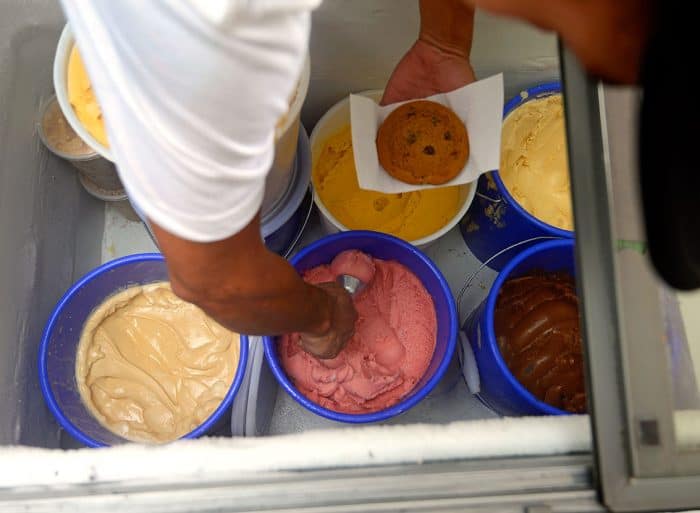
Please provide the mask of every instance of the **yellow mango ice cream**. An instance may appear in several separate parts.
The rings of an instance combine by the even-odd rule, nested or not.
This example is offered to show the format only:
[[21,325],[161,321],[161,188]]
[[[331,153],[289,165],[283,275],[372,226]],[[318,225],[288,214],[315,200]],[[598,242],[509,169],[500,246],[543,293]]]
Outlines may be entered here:
[[352,145],[351,127],[348,125],[312,150],[317,153],[313,172],[313,185],[323,203],[337,220],[349,229],[365,229],[387,233],[409,241],[414,241],[430,235],[445,226],[457,213],[461,206],[460,188],[470,186],[457,186],[394,194],[388,194],[360,189],[357,178]]
[[573,218],[562,97],[559,93],[547,97],[526,102],[509,114],[504,121],[502,132],[501,155],[499,174],[509,192],[522,207],[538,219],[556,227],[567,230],[573,230]]
[[101,110],[84,66],[83,61],[76,45],[74,45],[69,58],[67,78],[67,88],[69,101],[79,120],[88,132],[101,144],[106,147],[110,147],[109,146]]

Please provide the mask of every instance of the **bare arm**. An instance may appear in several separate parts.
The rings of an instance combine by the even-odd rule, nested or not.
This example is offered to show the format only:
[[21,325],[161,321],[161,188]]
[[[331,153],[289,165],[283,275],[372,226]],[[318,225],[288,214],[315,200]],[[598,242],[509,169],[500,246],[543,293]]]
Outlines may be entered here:
[[344,290],[333,283],[317,287],[305,283],[288,262],[266,248],[260,236],[259,216],[257,216],[244,230],[225,240],[209,243],[195,243],[175,236],[153,224],[153,229],[167,263],[173,291],[184,300],[194,303],[223,325],[237,332],[255,335],[275,335],[292,332],[302,332],[301,343],[305,350],[322,357],[334,357],[352,333],[356,314],[350,298]]
[[468,60],[470,55],[472,45],[474,24],[474,10],[461,0],[420,0],[420,12],[421,20],[419,40],[440,49],[445,53],[455,55]]
[[474,81],[475,77],[469,58],[472,44],[474,17],[473,9],[460,0],[420,0],[421,23],[418,38],[396,67],[388,83],[381,104],[388,104],[405,100],[426,97],[437,93],[451,91]]

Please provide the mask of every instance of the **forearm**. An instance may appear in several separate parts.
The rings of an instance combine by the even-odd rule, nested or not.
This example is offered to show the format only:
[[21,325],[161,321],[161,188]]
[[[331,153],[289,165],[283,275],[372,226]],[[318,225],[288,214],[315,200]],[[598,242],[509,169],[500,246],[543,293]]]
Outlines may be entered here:
[[418,39],[403,57],[392,73],[381,101],[382,105],[418,98],[423,98],[457,89],[476,80],[469,60],[474,26],[474,11],[461,0],[420,0],[421,25]]
[[421,19],[419,39],[440,49],[444,52],[452,54],[469,59],[472,43],[474,23],[474,8],[467,5],[461,0],[420,0],[420,13]]
[[[218,286],[209,288],[211,294],[201,288],[187,289],[185,283],[179,282],[180,293],[190,292],[192,301],[220,323],[234,331],[251,335],[276,335],[293,332],[299,332],[319,334],[324,333],[330,328],[330,308],[327,296],[321,289],[307,284],[296,274],[290,264],[280,257],[265,249],[254,257],[256,268],[236,271],[232,270],[229,277],[224,277]],[[239,281],[235,275],[240,272],[245,272],[258,277],[254,286],[245,288],[239,288]]]
[[323,290],[305,283],[289,263],[266,248],[259,237],[259,224],[257,219],[241,233],[226,241],[204,244],[191,243],[175,237],[155,226],[154,231],[165,256],[173,289],[178,296],[197,305],[218,322],[234,331],[254,335],[274,335],[291,332],[299,332],[321,334],[330,328],[331,312],[330,298]]

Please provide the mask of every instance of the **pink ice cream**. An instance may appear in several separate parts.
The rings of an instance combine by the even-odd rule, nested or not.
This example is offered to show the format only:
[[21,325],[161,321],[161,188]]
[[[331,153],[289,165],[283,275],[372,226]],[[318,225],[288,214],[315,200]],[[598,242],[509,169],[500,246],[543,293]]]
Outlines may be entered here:
[[411,391],[426,371],[435,349],[437,327],[435,309],[432,299],[418,278],[399,262],[375,259],[359,251],[351,250],[338,254],[330,265],[319,266],[306,272],[303,278],[310,283],[331,282],[340,274],[349,274],[362,280],[367,286],[353,298],[360,318],[356,321],[355,334],[337,357],[329,360],[318,359],[304,352],[298,344],[298,334],[282,336],[277,347],[282,365],[297,388],[309,399],[328,409],[346,413],[367,413],[382,410],[397,403]]

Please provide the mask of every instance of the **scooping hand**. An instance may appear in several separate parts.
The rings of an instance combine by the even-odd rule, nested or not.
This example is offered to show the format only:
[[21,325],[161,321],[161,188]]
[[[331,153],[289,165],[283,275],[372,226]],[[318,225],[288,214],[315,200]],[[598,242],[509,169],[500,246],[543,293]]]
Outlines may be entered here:
[[421,24],[419,38],[403,57],[391,75],[380,104],[384,105],[401,101],[427,97],[434,94],[451,91],[475,81],[475,76],[469,58],[472,40],[474,15],[473,9],[459,0],[420,0]]
[[357,318],[357,313],[349,293],[336,282],[318,284],[317,287],[322,289],[330,296],[331,314],[329,327],[325,332],[320,334],[304,333],[300,334],[300,346],[308,353],[322,359],[328,359],[335,358],[345,346],[354,333],[355,322]]

